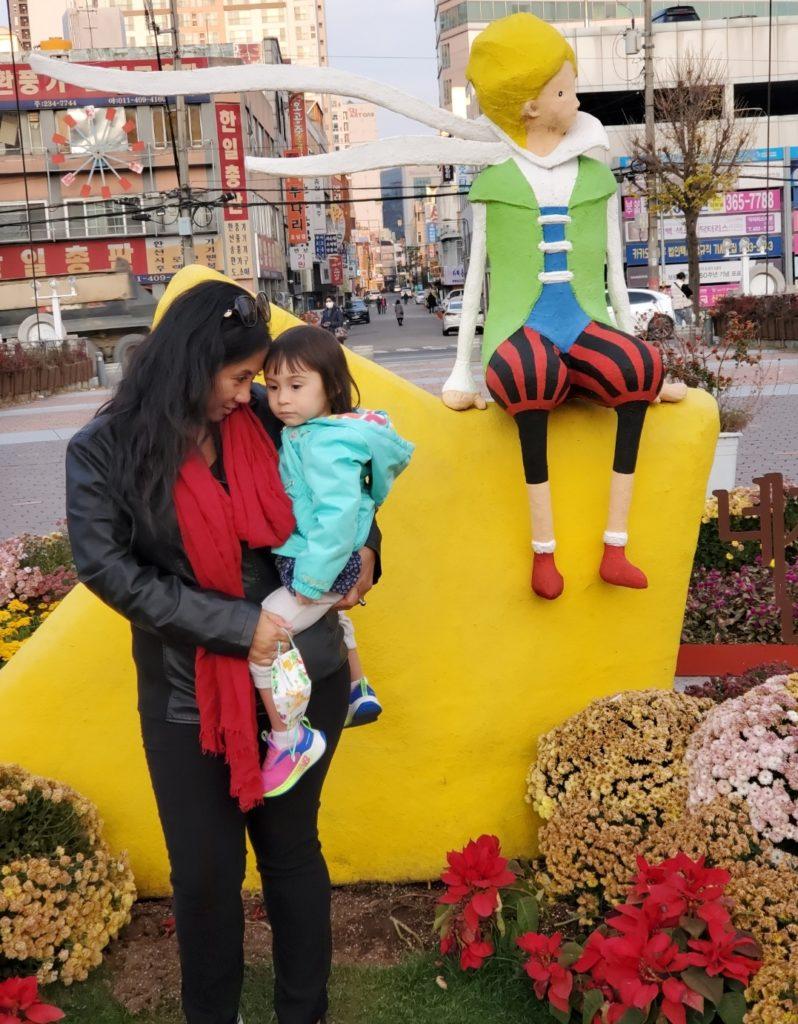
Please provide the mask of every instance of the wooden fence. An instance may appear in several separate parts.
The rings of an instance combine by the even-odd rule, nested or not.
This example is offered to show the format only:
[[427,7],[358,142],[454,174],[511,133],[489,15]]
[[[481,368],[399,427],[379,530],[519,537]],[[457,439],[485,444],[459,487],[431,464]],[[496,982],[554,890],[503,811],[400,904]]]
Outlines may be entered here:
[[88,382],[96,373],[91,359],[85,358],[62,365],[45,365],[16,370],[0,370],[0,402],[8,401],[48,392],[54,392],[60,389]]

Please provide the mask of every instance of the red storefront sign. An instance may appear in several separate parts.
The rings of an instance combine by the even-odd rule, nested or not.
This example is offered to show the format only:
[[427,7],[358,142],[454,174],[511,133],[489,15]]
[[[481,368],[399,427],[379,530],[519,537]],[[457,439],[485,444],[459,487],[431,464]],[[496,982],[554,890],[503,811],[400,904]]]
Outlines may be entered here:
[[336,286],[344,285],[342,256],[338,255],[330,255],[328,259],[330,275],[330,284]]
[[296,155],[308,155],[308,133],[304,95],[300,93],[290,94],[288,106],[289,110],[289,120],[291,139],[291,148],[296,151]]
[[[115,270],[117,260],[123,260],[130,268],[133,274],[144,279],[167,279],[182,266],[182,251],[180,241],[177,237],[163,238],[133,238],[118,240],[108,240],[49,242],[38,245],[18,244],[0,246],[0,281],[32,279],[34,272],[37,278],[45,278]],[[197,254],[201,263],[212,268],[219,266],[218,244],[215,238],[209,237],[197,241]]]
[[[284,180],[285,195],[287,204],[286,211],[286,216],[288,239],[289,246],[301,245],[308,241],[305,195],[303,179],[296,177],[289,177]],[[283,155],[287,158],[301,156],[296,150],[287,150]]]
[[[61,108],[90,105],[100,106],[157,105],[163,102],[164,97],[124,97],[87,89],[38,75],[28,65],[20,64],[16,68],[16,88],[19,94],[20,107],[27,110]],[[0,64],[0,109],[12,109],[17,105],[13,64]],[[132,71],[148,71],[157,70],[157,61],[153,59],[86,62],[92,65]],[[208,58],[186,58],[183,62],[184,69],[208,68]],[[188,102],[207,98],[198,96],[186,98]],[[171,63],[164,62],[164,70],[171,70]]]
[[224,207],[224,220],[229,221],[248,221],[248,214],[244,206],[246,191],[243,137],[241,126],[241,111],[238,103],[218,103],[215,105],[222,189],[234,193],[236,198]]

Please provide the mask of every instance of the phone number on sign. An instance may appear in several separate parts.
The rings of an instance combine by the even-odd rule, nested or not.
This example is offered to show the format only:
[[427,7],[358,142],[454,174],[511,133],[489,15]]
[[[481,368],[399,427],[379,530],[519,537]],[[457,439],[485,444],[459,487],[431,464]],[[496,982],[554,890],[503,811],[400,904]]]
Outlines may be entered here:
[[748,212],[756,212],[778,208],[776,190],[764,190],[731,192],[724,194],[724,208],[727,213]]

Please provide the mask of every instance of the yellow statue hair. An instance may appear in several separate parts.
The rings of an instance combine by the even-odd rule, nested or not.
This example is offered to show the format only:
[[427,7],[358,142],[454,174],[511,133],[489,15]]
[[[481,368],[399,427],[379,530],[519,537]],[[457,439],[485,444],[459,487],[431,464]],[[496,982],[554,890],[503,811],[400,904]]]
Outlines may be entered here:
[[569,60],[576,71],[577,63],[573,49],[558,30],[532,14],[519,13],[492,22],[477,37],[472,47],[466,76],[473,86],[483,112],[520,146],[526,143],[526,132],[522,110],[526,102],[537,97],[544,86]]

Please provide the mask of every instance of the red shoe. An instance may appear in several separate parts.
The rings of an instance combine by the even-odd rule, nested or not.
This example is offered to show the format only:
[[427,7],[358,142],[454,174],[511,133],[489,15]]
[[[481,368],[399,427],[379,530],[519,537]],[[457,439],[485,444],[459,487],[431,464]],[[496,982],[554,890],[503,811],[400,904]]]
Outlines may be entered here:
[[645,589],[649,586],[647,578],[641,570],[628,561],[625,552],[625,547],[605,544],[603,556],[600,567],[600,576],[602,580],[611,585],[637,589]]
[[542,598],[549,600],[553,600],[559,597],[564,589],[564,581],[556,566],[553,553],[540,553],[534,552],[531,585],[533,592]]

